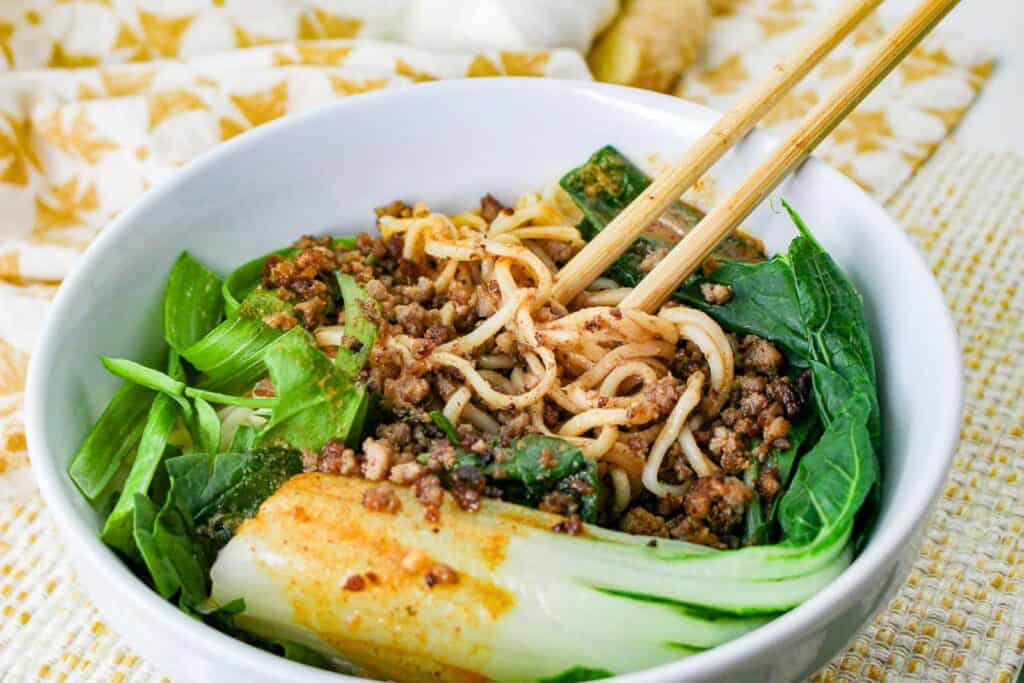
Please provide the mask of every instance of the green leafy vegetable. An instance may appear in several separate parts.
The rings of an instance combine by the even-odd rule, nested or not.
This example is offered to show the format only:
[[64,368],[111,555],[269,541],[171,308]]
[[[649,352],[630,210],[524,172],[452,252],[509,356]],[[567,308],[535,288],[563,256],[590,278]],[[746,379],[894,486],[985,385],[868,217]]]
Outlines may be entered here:
[[354,342],[354,348],[346,348],[343,343],[334,361],[338,369],[354,381],[364,366],[376,339],[377,328],[366,311],[369,306],[376,310],[377,304],[351,276],[338,272],[336,276],[344,302],[344,338]]
[[[599,230],[609,223],[634,199],[640,195],[651,183],[650,178],[610,145],[598,150],[581,166],[566,173],[560,181],[562,188],[573,198],[593,227]],[[694,216],[690,227],[698,222],[700,216]],[[593,235],[584,235],[588,239]]]
[[215,453],[219,451],[221,424],[216,412],[209,403],[201,398],[195,398],[194,403],[196,411],[196,430],[200,449],[208,453]]
[[[817,243],[802,220],[784,199],[783,204],[801,233],[801,237],[792,241],[789,250],[789,260],[793,269],[801,314],[812,347],[813,359],[842,376],[848,383],[844,398],[828,397],[827,404],[844,406],[852,395],[859,395],[867,399],[869,407],[868,427],[873,447],[877,450],[881,447],[880,411],[877,398],[875,365],[866,323],[862,299],[851,282],[834,261]],[[815,371],[816,384],[822,382]],[[830,386],[838,388],[838,384],[832,382]]]
[[228,452],[247,452],[252,450],[258,437],[258,428],[252,425],[244,424],[238,427],[232,437],[230,444],[228,448]]
[[579,448],[563,440],[538,434],[527,434],[516,441],[511,448],[499,450],[497,461],[488,467],[489,473],[505,491],[505,499],[535,508],[547,493],[557,490],[575,496],[580,502],[580,518],[587,522],[595,522],[598,514],[598,497],[599,487],[596,464],[585,459]]
[[282,639],[277,639],[267,642],[266,649],[289,660],[322,669],[331,670],[332,666],[331,660],[322,654],[298,642]]
[[257,288],[240,306],[235,316],[224,321],[204,337],[182,352],[182,356],[194,367],[205,375],[199,383],[199,388],[233,394],[239,394],[247,391],[267,372],[262,360],[266,349],[283,335],[301,332],[297,327],[286,333],[265,324],[263,318],[274,313],[288,310],[289,306],[270,293]]
[[365,385],[357,384],[346,392],[345,402],[340,424],[345,435],[344,440],[347,446],[351,448],[359,448],[362,440],[362,435],[367,432],[367,428],[378,397],[368,390]]
[[242,521],[253,516],[262,502],[271,495],[290,477],[302,471],[301,455],[296,451],[283,449],[269,449],[243,453],[195,453],[168,459],[166,465],[181,505],[191,515],[200,536],[209,539],[215,549],[228,541]]
[[186,512],[178,506],[175,495],[175,487],[173,482],[164,505],[159,510],[149,498],[141,494],[136,494],[134,508],[134,539],[144,563],[156,589],[164,598],[170,599],[176,596],[186,605],[200,605],[208,595],[207,577],[209,569],[208,562],[200,547],[195,542],[192,521]]
[[[137,494],[146,494],[167,449],[168,438],[180,413],[180,409],[172,397],[162,393],[155,397],[150,407],[135,459],[116,504],[104,525],[101,535],[102,540],[110,546],[130,556],[137,555],[133,534],[134,505]],[[169,355],[168,372],[173,379],[180,379],[185,376],[178,354],[172,350]]]
[[462,441],[454,425],[444,415],[441,411],[436,410],[429,413],[430,418],[434,423],[445,435],[453,446],[458,446]]
[[[786,256],[777,256],[760,263],[726,261],[706,278],[691,279],[674,293],[674,297],[687,305],[703,310],[731,331],[759,336],[771,340],[782,348],[791,364],[806,365],[805,360],[810,357],[810,347],[801,313],[793,272]],[[700,292],[701,282],[712,282],[732,286],[733,292],[731,300],[725,305],[709,304]]]
[[118,376],[152,390],[163,393],[174,398],[184,400],[185,381],[177,380],[164,373],[135,362],[125,359],[102,357],[101,362],[109,371]]
[[846,531],[878,477],[878,464],[875,458],[867,425],[871,407],[865,396],[853,396],[847,407],[833,419],[814,448],[800,460],[792,483],[780,503],[779,516],[787,541],[793,544],[811,543],[823,535]]
[[220,280],[201,263],[186,252],[182,252],[172,268],[166,286],[163,303],[164,330],[166,340],[172,349],[180,352],[193,344],[215,327],[223,312],[223,305],[220,295]]
[[255,408],[273,408],[277,400],[272,397],[260,397],[238,396],[186,386],[183,372],[180,379],[129,360],[103,357],[102,362],[112,373],[148,388],[163,393],[184,405],[184,397],[225,405],[231,405]]
[[318,451],[331,439],[345,440],[360,427],[359,419],[361,413],[365,418],[365,409],[359,405],[367,400],[365,387],[353,386],[346,375],[342,374],[316,346],[313,337],[298,327],[269,347],[264,358],[279,400],[270,420],[260,437],[259,444],[306,448]]
[[606,670],[579,666],[567,670],[557,675],[538,679],[536,683],[581,683],[587,681],[599,680],[612,677],[616,674]]
[[69,475],[84,496],[98,508],[102,508],[113,492],[112,487],[120,485],[117,475],[122,471],[127,474],[126,463],[130,463],[132,454],[143,433],[150,408],[155,396],[154,392],[133,382],[125,382],[116,393],[89,433],[68,467]]
[[[496,446],[494,460],[486,463],[480,454],[460,447],[462,441],[451,422],[438,410],[429,414],[436,426],[444,433],[455,448],[455,457],[450,469],[454,471],[463,466],[477,467],[502,489],[504,500],[536,508],[547,494],[556,491],[568,494],[579,502],[579,515],[584,522],[596,522],[599,511],[599,484],[596,464],[585,459],[579,448],[559,438],[538,434],[526,434],[507,447]],[[429,462],[429,455],[420,455],[420,463]]]
[[[820,427],[820,422],[816,415],[809,410],[793,424],[787,437],[791,447],[782,451],[771,451],[763,464],[754,461],[744,472],[744,481],[755,491],[754,498],[747,506],[745,513],[743,541],[745,545],[755,544],[762,545],[777,541],[780,533],[777,527],[777,514],[783,491],[788,488],[792,473],[798,457],[817,434]],[[781,490],[767,507],[756,492],[754,485],[763,469],[773,466],[777,471]]]
[[263,408],[273,408],[277,402],[276,398],[272,397],[260,397],[238,396],[191,387],[187,387],[184,391],[185,396],[197,399],[202,399],[211,403],[215,403],[221,405],[227,405],[247,407],[256,409]]

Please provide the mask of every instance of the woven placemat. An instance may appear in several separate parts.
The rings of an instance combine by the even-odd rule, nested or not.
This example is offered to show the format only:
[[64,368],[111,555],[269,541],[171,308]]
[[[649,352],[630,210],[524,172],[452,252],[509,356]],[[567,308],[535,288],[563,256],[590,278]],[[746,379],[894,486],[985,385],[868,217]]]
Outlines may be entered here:
[[961,335],[965,369],[965,408],[960,443],[952,471],[927,530],[918,559],[908,579],[888,608],[856,638],[851,647],[814,678],[821,681],[883,680],[1012,682],[1024,660],[1024,592],[1021,585],[1024,551],[1024,367],[1024,161],[1015,155],[980,152],[950,143],[890,202],[889,209],[922,249],[943,290]]
[[[910,578],[886,610],[813,680],[820,681],[882,680],[1011,682],[1024,658],[1024,602],[1019,573],[1024,561],[1024,462],[1024,363],[1024,267],[1024,160],[1008,154],[981,153],[953,144],[944,147],[890,203],[890,210],[920,246],[941,285],[960,331],[965,358],[966,398],[962,442]],[[19,502],[0,505],[0,667],[10,681],[165,681],[135,655],[106,625],[73,580],[73,572],[62,550],[48,514],[36,495]]]

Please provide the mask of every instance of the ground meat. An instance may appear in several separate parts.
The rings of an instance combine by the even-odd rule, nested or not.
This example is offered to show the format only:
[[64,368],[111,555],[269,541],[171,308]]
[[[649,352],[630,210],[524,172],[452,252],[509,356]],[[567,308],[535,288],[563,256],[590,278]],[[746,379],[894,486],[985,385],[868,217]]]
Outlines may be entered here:
[[389,422],[380,424],[376,430],[376,436],[380,439],[385,439],[396,449],[401,450],[411,442],[412,438],[412,428],[407,422]]
[[563,521],[555,524],[552,528],[552,532],[570,535],[580,535],[583,531],[583,526],[582,521],[578,515],[572,514]]
[[749,417],[756,417],[762,411],[768,407],[768,399],[763,393],[751,393],[742,397],[739,404],[739,408],[742,414]]
[[464,465],[457,468],[452,475],[452,494],[461,509],[476,512],[479,508],[479,501],[487,486],[487,480],[483,472],[478,466]]
[[319,280],[310,278],[301,278],[293,280],[288,286],[288,289],[299,296],[301,299],[306,301],[323,296],[327,291],[327,285]]
[[394,455],[391,445],[387,441],[368,438],[363,443],[364,462],[363,467],[363,476],[367,479],[373,481],[379,481],[386,478],[391,467]]
[[372,511],[394,514],[400,511],[402,506],[399,498],[393,489],[386,485],[382,485],[364,491],[362,502],[363,506]]
[[639,270],[645,273],[648,273],[654,269],[657,265],[668,253],[668,249],[663,247],[651,251],[647,254],[638,266]]
[[322,324],[326,308],[326,304],[323,298],[313,298],[294,305],[294,310],[301,318],[304,326],[310,330]]
[[294,328],[298,323],[297,317],[287,312],[280,311],[269,315],[263,318],[263,322],[270,327],[284,331]]
[[686,517],[682,517],[672,521],[667,534],[672,538],[702,545],[723,549],[730,547],[731,543],[726,542],[713,532],[706,524],[700,523]]
[[577,511],[579,506],[576,497],[568,493],[560,491],[552,491],[545,495],[538,506],[539,510],[565,516]]
[[425,515],[428,521],[438,521],[440,509],[443,500],[444,491],[441,484],[440,478],[435,475],[428,475],[417,480],[414,486],[414,492],[418,500],[426,510]]
[[378,279],[373,279],[366,283],[365,288],[368,295],[378,301],[378,302],[386,300],[388,296],[386,285]]
[[735,431],[724,426],[715,426],[708,447],[713,455],[718,456],[720,464],[726,472],[733,473],[742,471],[747,465],[747,452],[742,440]]
[[490,224],[494,220],[506,207],[492,195],[489,193],[480,199],[481,217]]
[[741,350],[743,354],[743,361],[746,366],[762,374],[775,375],[781,367],[784,361],[784,357],[774,344],[764,339],[748,334],[741,343]]
[[515,439],[521,436],[528,431],[532,423],[532,419],[529,413],[525,411],[519,412],[507,412],[499,413],[499,420],[501,423],[499,430],[499,436],[504,439]]
[[575,254],[578,248],[570,243],[556,240],[543,240],[540,244],[542,249],[547,253],[556,264],[562,264],[569,261]]
[[[682,510],[684,500],[683,496],[668,494],[657,499],[654,511],[662,517],[668,518],[677,514]],[[691,480],[695,476],[692,471],[687,466],[688,475],[683,481]]]
[[437,585],[450,585],[458,583],[459,577],[456,571],[448,565],[440,563],[435,563],[427,572],[425,576],[425,581],[428,588],[432,588]]
[[271,254],[265,261],[262,273],[262,283],[264,287],[270,289],[287,286],[291,282],[295,275],[296,267],[294,262],[276,254]]
[[345,447],[343,442],[338,440],[329,440],[321,451],[317,465],[317,471],[346,476],[353,476],[359,474],[360,470],[359,460],[354,450]]
[[399,408],[414,408],[426,399],[430,393],[430,383],[424,378],[405,374],[394,380],[389,380],[384,383],[383,392],[384,396],[390,403]]
[[356,592],[364,590],[366,586],[366,582],[363,576],[356,574],[347,577],[343,585],[344,590]]
[[300,455],[303,471],[306,472],[316,471],[319,461],[319,457],[316,453],[309,449],[302,449]]
[[716,474],[698,479],[686,492],[684,500],[684,509],[691,520],[704,523],[716,534],[729,533],[742,521],[745,507],[751,496],[751,492],[742,481],[730,476]]
[[788,440],[785,444],[779,443],[786,440],[790,430],[790,422],[782,416],[773,418],[764,429],[763,436],[763,442],[780,449],[788,448]]
[[683,383],[672,375],[668,374],[661,378],[653,384],[645,385],[642,394],[643,399],[655,406],[659,414],[666,415],[672,411],[681,394]]
[[768,396],[774,401],[781,403],[788,418],[792,419],[800,415],[806,398],[798,386],[794,386],[788,377],[779,377],[768,383],[766,391]]
[[423,335],[431,324],[432,316],[423,306],[417,303],[410,303],[397,305],[394,310],[395,316],[395,322],[402,327],[404,333],[414,337],[419,337]]
[[641,507],[633,507],[623,516],[619,523],[619,529],[629,534],[663,537],[667,538],[669,534],[665,519]]
[[252,393],[254,397],[275,397],[276,395],[272,381],[268,375],[259,381],[254,387]]
[[716,283],[707,282],[700,284],[700,291],[705,301],[710,304],[721,305],[728,303],[732,299],[733,291],[731,286]]
[[427,468],[416,462],[408,462],[395,465],[391,468],[389,476],[390,481],[399,485],[406,486],[411,485],[427,472]]
[[426,330],[424,337],[430,345],[432,350],[457,336],[455,328],[451,325],[433,324]]
[[756,482],[757,491],[761,497],[770,502],[772,501],[781,489],[781,484],[778,470],[773,467],[766,467],[760,474]]
[[739,388],[742,394],[761,393],[765,392],[767,385],[765,378],[757,375],[745,374],[747,375],[737,376],[735,380],[736,387]]
[[397,218],[409,218],[412,214],[411,207],[399,200],[395,200],[385,206],[375,208],[374,211],[377,217],[389,216]]

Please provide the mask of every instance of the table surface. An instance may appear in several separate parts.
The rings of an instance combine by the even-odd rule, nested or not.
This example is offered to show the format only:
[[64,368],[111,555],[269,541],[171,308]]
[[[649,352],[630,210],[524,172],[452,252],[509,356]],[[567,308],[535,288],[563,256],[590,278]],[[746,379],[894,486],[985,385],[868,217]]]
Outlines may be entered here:
[[[1020,0],[962,0],[960,4],[941,24],[939,30],[957,32],[971,37],[975,43],[988,49],[997,59],[996,70],[977,101],[955,132],[955,136],[965,144],[991,150],[1012,150],[1024,155],[1024,2]],[[921,0],[889,0],[883,7],[894,12],[906,13]]]

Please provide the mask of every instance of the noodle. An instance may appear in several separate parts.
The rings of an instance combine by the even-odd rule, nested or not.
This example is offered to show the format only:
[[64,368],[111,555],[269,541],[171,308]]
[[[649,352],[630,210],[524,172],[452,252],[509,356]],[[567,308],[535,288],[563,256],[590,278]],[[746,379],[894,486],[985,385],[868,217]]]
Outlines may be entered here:
[[[730,339],[707,314],[672,303],[654,313],[618,307],[632,290],[605,276],[597,279],[567,307],[552,297],[558,270],[584,244],[577,226],[582,217],[570,198],[556,185],[543,194],[525,193],[508,209],[488,195],[478,209],[446,217],[421,203],[381,215],[378,222],[384,241],[371,246],[375,257],[387,253],[370,278],[403,270],[384,286],[399,288],[370,356],[371,371],[379,364],[376,389],[397,404],[395,432],[409,434],[430,410],[439,410],[469,444],[485,439],[476,452],[497,458],[496,444],[507,446],[528,432],[560,439],[575,446],[600,477],[611,515],[627,515],[635,504],[652,508],[651,497],[674,499],[664,505],[671,515],[692,479],[720,475],[723,440],[713,441],[712,432],[727,402],[741,394],[734,387],[736,364]],[[414,444],[407,435],[401,445],[403,458],[432,456],[437,432],[421,429]],[[345,330],[341,322],[314,329],[317,345],[329,351],[343,346]],[[378,428],[378,439],[388,438],[392,424]],[[378,297],[392,296],[377,287]],[[715,461],[701,448],[711,448]]]
[[[700,425],[693,411],[700,404],[704,418],[714,418],[730,395],[734,372],[733,350],[721,328],[703,312],[678,306],[668,307],[655,314],[615,308],[631,290],[602,277],[578,298],[575,310],[567,310],[551,299],[556,263],[544,244],[557,243],[577,248],[583,240],[566,213],[575,209],[559,188],[550,188],[545,195],[523,194],[512,209],[500,210],[489,223],[477,212],[457,214],[449,219],[417,204],[411,218],[381,217],[380,224],[384,236],[404,234],[403,256],[430,269],[435,291],[448,292],[456,282],[474,286],[490,283],[497,299],[493,312],[468,333],[437,346],[426,359],[430,365],[454,370],[463,382],[444,403],[443,413],[452,423],[467,422],[486,433],[498,433],[502,424],[474,403],[493,411],[525,411],[532,431],[555,435],[577,445],[588,459],[613,461],[609,474],[615,511],[622,512],[641,486],[657,496],[680,495],[682,486],[659,481],[658,473],[671,447],[676,444],[697,476],[707,476],[718,470],[697,445],[692,430]],[[691,371],[669,414],[663,417],[642,398],[669,375],[677,344],[684,339],[694,344],[705,358],[708,374]],[[544,418],[546,401],[568,416],[551,429]],[[408,363],[416,362],[410,343],[399,336],[391,341]],[[322,343],[341,344],[340,329],[317,333]],[[639,456],[631,450],[637,444],[647,444],[649,451]],[[453,311],[446,308],[445,320],[455,320]]]

